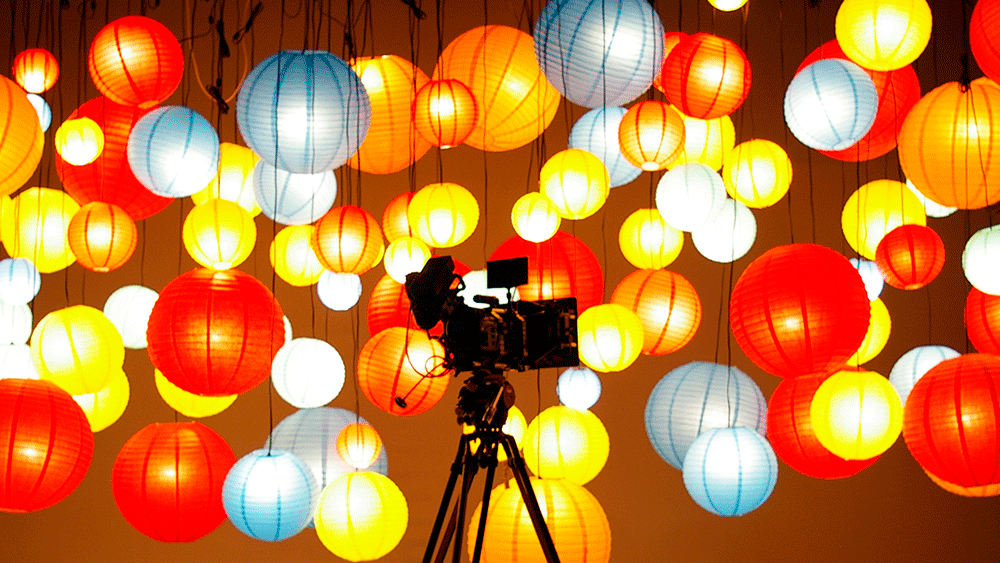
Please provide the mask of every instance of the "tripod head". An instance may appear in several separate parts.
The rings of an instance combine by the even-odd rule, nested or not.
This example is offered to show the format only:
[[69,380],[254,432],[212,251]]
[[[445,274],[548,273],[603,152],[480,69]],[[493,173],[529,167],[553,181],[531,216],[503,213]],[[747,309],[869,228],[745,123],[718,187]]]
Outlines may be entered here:
[[455,410],[459,424],[467,424],[475,426],[477,432],[492,431],[499,431],[506,422],[509,409],[515,403],[515,394],[513,386],[509,383],[503,370],[476,369],[464,383],[464,387],[460,389],[458,402]]

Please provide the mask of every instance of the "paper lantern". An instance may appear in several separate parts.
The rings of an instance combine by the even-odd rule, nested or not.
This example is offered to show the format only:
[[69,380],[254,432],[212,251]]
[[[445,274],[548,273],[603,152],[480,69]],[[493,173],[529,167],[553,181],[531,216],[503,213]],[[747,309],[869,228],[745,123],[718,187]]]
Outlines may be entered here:
[[276,275],[294,287],[303,287],[317,283],[324,270],[323,266],[317,258],[310,244],[314,229],[313,225],[290,225],[278,232],[271,243],[269,251],[269,258]]
[[635,313],[643,327],[643,337],[642,352],[651,355],[662,355],[675,352],[687,344],[694,336],[700,323],[702,311],[699,296],[689,281],[679,274],[665,270],[644,269],[629,273],[616,287],[611,298],[611,302],[625,307]]
[[621,119],[618,131],[618,139],[621,152],[629,162],[645,171],[663,170],[675,160],[684,149],[685,135],[683,119],[670,105],[659,101],[647,100],[632,106]]
[[26,304],[11,304],[0,299],[0,344],[22,344],[27,342],[31,335],[33,316],[31,308]]
[[4,479],[0,480],[0,512],[31,512],[52,506],[65,498],[79,485],[90,467],[94,447],[93,433],[82,410],[69,394],[50,382],[25,379],[1,379],[0,384],[0,404],[6,405],[0,412],[0,466],[4,467]]
[[636,268],[654,270],[664,268],[673,262],[680,253],[684,240],[683,233],[665,222],[657,209],[638,209],[628,216],[619,230],[619,246],[625,259]]
[[902,428],[903,420],[902,406],[895,390],[885,377],[875,372],[841,370],[828,377],[815,392],[810,408],[810,416],[816,436],[822,445],[836,455],[848,460],[862,460],[877,456],[886,451],[897,439]]
[[124,346],[131,349],[143,349],[147,346],[146,333],[149,316],[158,296],[156,292],[146,287],[138,285],[128,285],[119,288],[110,294],[105,303],[103,310],[104,314],[117,330],[122,339]]
[[31,48],[22,51],[15,57],[12,68],[12,75],[15,81],[28,93],[39,94],[49,90],[56,82],[59,76],[59,66],[54,54],[43,48]]
[[926,0],[882,0],[875,2],[860,0],[845,0],[838,9],[835,23],[836,37],[847,56],[862,67],[874,70],[888,71],[897,69],[909,64],[917,59],[929,42],[932,25],[932,12]]
[[357,469],[364,470],[371,466],[380,455],[382,444],[381,439],[377,431],[367,423],[350,423],[340,431],[336,441],[337,451],[344,460]]
[[512,209],[511,216],[512,224],[519,237],[532,242],[542,242],[552,237],[559,228],[561,222],[561,218],[559,210],[553,201],[543,194],[538,192],[530,192],[518,198]]
[[721,210],[714,217],[691,232],[693,244],[700,254],[710,260],[720,263],[733,263],[747,254],[756,240],[757,230],[756,218],[750,209],[742,203],[728,198],[723,201]]
[[23,258],[6,258],[0,261],[0,301],[10,304],[26,304],[33,300],[40,289],[41,283],[41,276],[39,271],[29,259]]
[[432,145],[446,149],[459,145],[472,133],[478,118],[478,109],[473,92],[464,83],[454,79],[428,81],[417,90],[413,103],[413,120],[417,133]]
[[38,380],[40,378],[33,364],[30,353],[30,348],[27,344],[15,343],[0,343],[0,374],[0,379],[12,378]]
[[154,369],[154,378],[156,387],[160,396],[168,406],[184,416],[191,418],[204,418],[218,414],[227,409],[236,399],[238,395],[218,396],[203,396],[188,392],[171,383],[158,369]]
[[715,170],[723,169],[724,159],[735,146],[735,129],[731,118],[727,115],[707,120],[699,119],[680,114],[685,127],[685,138],[683,150],[670,166],[675,166],[690,162],[698,162],[706,165]]
[[124,413],[130,397],[130,388],[127,376],[123,370],[119,370],[110,377],[106,386],[97,392],[77,395],[73,395],[74,401],[78,403],[83,410],[89,422],[91,430],[96,433],[107,428],[119,419]]
[[33,361],[40,376],[53,382],[73,395],[97,392],[106,386],[110,377],[121,369],[124,361],[124,349],[121,338],[114,326],[98,309],[83,305],[76,305],[54,311],[43,317],[33,331],[30,343]]
[[373,216],[361,207],[349,205],[332,208],[315,223],[311,245],[317,258],[326,269],[334,272],[360,274],[367,272],[381,259],[384,250],[381,229]]
[[280,541],[295,535],[304,529],[312,519],[320,489],[316,480],[308,466],[294,454],[279,450],[258,449],[251,452],[236,462],[225,477],[222,489],[222,502],[226,515],[236,528],[248,536],[265,541]]
[[699,163],[687,163],[673,168],[663,175],[658,182],[655,195],[657,209],[665,222],[676,229],[689,232],[695,230],[711,220],[721,211],[726,197],[726,188],[718,173],[706,165]]
[[315,50],[286,50],[274,54],[257,65],[245,78],[238,94],[236,106],[237,125],[248,146],[271,166],[296,174],[314,174],[339,167],[357,152],[369,129],[372,111],[369,97],[361,80],[343,60],[328,52]]
[[740,143],[728,153],[723,170],[722,175],[727,193],[734,199],[751,208],[764,208],[773,205],[782,199],[789,190],[792,179],[792,164],[786,152],[777,143],[764,139],[754,139]]
[[127,152],[128,162],[137,179],[149,190],[158,195],[175,198],[189,196],[201,190],[217,174],[219,159],[219,141],[217,133],[208,121],[194,110],[183,106],[165,106],[151,111],[137,121],[129,136]]
[[377,473],[365,471],[348,473],[336,479],[321,492],[316,512],[316,531],[323,545],[336,556],[349,561],[363,561],[379,559],[394,549],[404,535],[408,522],[408,507],[405,497],[392,480]]
[[95,201],[83,205],[73,216],[68,225],[67,236],[69,247],[80,265],[95,272],[107,272],[123,266],[133,254],[138,244],[138,230],[134,221],[123,209],[113,204]]
[[431,256],[431,249],[421,240],[414,237],[401,237],[388,245],[383,261],[387,274],[399,283],[405,283],[406,274],[421,271]]
[[557,394],[561,403],[570,408],[578,410],[586,410],[592,407],[600,397],[601,391],[601,384],[599,376],[592,370],[585,366],[566,368],[559,376],[557,383]]
[[893,366],[889,374],[889,380],[897,392],[904,407],[908,397],[913,387],[925,373],[943,361],[957,357],[961,354],[950,347],[938,345],[925,345],[915,347],[902,355]]
[[661,77],[662,89],[668,100],[683,114],[700,119],[710,119],[731,114],[743,103],[749,92],[752,74],[746,55],[738,45],[728,39],[707,33],[696,33],[681,40],[670,52],[663,65]]
[[777,459],[768,441],[751,429],[743,427],[710,429],[699,435],[691,445],[684,460],[683,475],[685,488],[698,505],[710,512],[722,516],[741,516],[757,508],[768,499],[777,481]]
[[927,217],[941,218],[946,217],[957,211],[957,207],[944,206],[930,199],[922,193],[908,180],[906,180],[906,186],[921,202],[924,207]]
[[644,417],[647,435],[656,452],[669,464],[678,469],[682,469],[686,452],[696,437],[708,429],[745,426],[763,435],[766,429],[767,405],[763,395],[756,383],[738,368],[706,362],[691,362],[671,370],[654,387],[647,401]]
[[0,195],[8,195],[22,187],[33,175],[41,158],[44,139],[36,111],[18,85],[6,77],[1,77],[0,83],[0,148]]
[[876,248],[875,260],[887,283],[899,289],[913,290],[923,287],[937,277],[944,265],[945,251],[943,243],[939,235],[930,227],[909,224],[897,227],[884,236]]
[[35,110],[38,117],[40,126],[43,133],[49,129],[52,119],[52,110],[48,103],[40,96],[36,94],[27,94],[27,98]]
[[879,455],[863,460],[846,460],[830,452],[817,438],[810,413],[810,408],[816,391],[826,378],[827,374],[816,374],[784,379],[775,388],[768,403],[767,418],[767,437],[776,455],[793,469],[809,477],[828,480],[845,478],[855,475],[878,460]]
[[13,258],[25,258],[31,261],[40,273],[50,273],[66,268],[76,260],[68,243],[66,234],[71,220],[80,207],[67,193],[49,188],[33,187],[22,191],[8,202],[4,202],[3,216],[0,220],[0,237],[9,256]]
[[112,471],[112,490],[116,504],[127,521],[140,532],[158,541],[171,542],[189,542],[204,536],[219,526],[225,518],[222,500],[222,490],[226,474],[236,462],[235,454],[222,437],[210,428],[198,422],[157,423],[146,426],[128,440],[116,458]]
[[63,160],[73,165],[80,166],[93,162],[103,150],[105,142],[103,132],[96,122],[86,117],[65,120],[56,131],[54,141],[54,147]]
[[271,362],[284,340],[283,312],[270,291],[256,278],[238,270],[218,271],[201,268],[180,275],[165,286],[160,293],[149,318],[147,334],[149,359],[172,383],[189,392],[212,396],[239,394],[248,391],[267,378],[270,372]]
[[311,408],[324,406],[338,396],[344,384],[346,371],[342,358],[335,348],[324,341],[312,338],[296,338],[285,344],[277,351],[272,362],[271,381],[279,396],[288,403],[297,408]]
[[494,152],[510,150],[524,146],[539,137],[555,116],[560,98],[558,91],[547,80],[536,60],[532,36],[520,30],[505,26],[488,25],[470,29],[453,40],[444,50],[440,56],[432,78],[436,80],[455,79],[466,85],[473,94],[478,111],[478,118],[471,133],[464,142],[473,148]]
[[737,10],[741,8],[746,4],[748,0],[709,0],[709,3],[715,8],[720,11],[728,12]]
[[641,174],[642,170],[633,164],[622,154],[618,139],[619,126],[627,110],[619,105],[592,109],[579,118],[573,125],[568,140],[568,148],[582,149],[596,156],[605,166],[609,175],[609,183],[612,188],[627,184],[634,180]]
[[980,353],[1000,354],[1000,297],[984,293],[974,287],[968,293],[964,315],[967,332],[970,341]]
[[365,396],[373,405],[386,412],[399,416],[410,416],[422,413],[434,406],[444,396],[452,373],[444,367],[444,347],[436,340],[430,339],[425,332],[399,327],[390,327],[372,336],[362,349],[358,361],[358,384]]
[[184,246],[190,256],[201,266],[217,270],[224,270],[238,266],[246,260],[253,250],[256,242],[256,227],[252,216],[237,203],[221,199],[212,199],[189,210],[182,227],[182,238]]
[[881,299],[870,300],[871,313],[867,332],[860,346],[848,360],[846,365],[857,366],[866,363],[878,355],[884,348],[888,341],[891,329],[891,319],[888,311]]
[[386,206],[383,212],[382,219],[382,227],[386,241],[390,243],[402,236],[416,236],[413,230],[410,226],[407,212],[409,204],[416,192],[403,192],[392,199]]
[[89,50],[87,63],[89,75],[102,95],[119,104],[149,108],[166,100],[180,84],[184,68],[184,56],[177,38],[162,24],[155,20],[142,16],[127,16],[115,20],[105,26],[96,34]]
[[841,217],[841,223],[845,238],[850,246],[862,256],[871,260],[877,260],[876,252],[879,243],[886,234],[902,225],[926,225],[926,218],[923,208],[918,199],[900,182],[885,179],[873,181],[863,185],[852,194],[844,205]]
[[836,151],[848,148],[856,143],[868,133],[874,123],[878,108],[878,94],[871,78],[856,64],[842,59],[822,59],[809,65],[796,74],[788,86],[784,99],[784,114],[787,125],[796,138],[806,146],[819,150]]
[[213,198],[223,199],[237,203],[254,217],[262,212],[257,204],[253,190],[252,175],[255,166],[259,158],[251,149],[228,142],[221,142],[219,150],[219,162],[217,172],[210,182],[201,190],[191,195],[192,200],[197,206]]
[[465,188],[457,184],[445,182],[429,184],[415,193],[408,204],[407,210],[408,222],[415,236],[431,247],[440,248],[450,248],[463,242],[471,236],[477,226],[479,218],[479,206],[475,196]]
[[554,204],[561,217],[568,219],[582,219],[592,215],[603,206],[610,192],[609,176],[606,168],[596,156],[584,150],[571,148],[559,152],[548,159],[540,171],[539,191]]
[[680,42],[689,37],[689,34],[679,31],[668,31],[664,33],[664,60],[658,75],[654,80],[652,86],[662,93],[665,93],[664,74],[669,56],[672,51]]
[[984,74],[995,81],[1000,79],[1000,36],[997,32],[998,16],[1000,16],[1000,4],[995,0],[987,0],[982,2],[977,2],[972,14],[968,32],[971,50],[977,64]]
[[[405,291],[404,284],[397,282],[390,275],[386,274],[375,284],[370,295],[366,310],[366,321],[369,335],[373,336],[390,327],[407,327],[413,330],[419,330],[414,319],[410,313],[411,303]],[[432,329],[439,334],[442,329],[441,324]]]
[[345,311],[353,307],[359,301],[362,291],[362,286],[360,278],[357,274],[339,273],[323,270],[320,274],[317,284],[317,294],[324,306],[335,311]]
[[982,486],[965,487],[948,482],[935,476],[925,470],[925,474],[937,485],[948,492],[962,496],[972,498],[979,498],[992,497],[1000,495],[1000,483],[996,483]]
[[966,243],[962,256],[962,268],[969,283],[978,290],[991,295],[1000,295],[1000,266],[997,261],[1000,256],[1000,227],[990,226],[981,229],[972,235]]
[[663,28],[658,14],[648,3],[641,0],[564,0],[546,3],[534,25],[535,53],[542,70],[553,86],[571,102],[589,108],[622,105],[636,98],[648,89],[659,73],[664,57]]
[[430,147],[430,143],[418,133],[412,118],[412,109],[418,90],[428,82],[428,77],[410,61],[396,55],[384,55],[376,57],[359,57],[351,61],[351,68],[359,77],[369,97],[371,108],[371,121],[367,135],[357,151],[347,162],[352,167],[369,173],[388,174],[402,170],[421,158]]
[[748,265],[735,284],[730,299],[730,323],[737,343],[751,361],[766,372],[781,377],[793,377],[806,374],[829,373],[840,368],[859,347],[866,333],[870,316],[869,300],[858,272],[844,257],[832,250],[818,245],[799,243],[772,248]]
[[524,457],[527,467],[538,477],[548,479],[564,479],[581,486],[592,480],[603,468],[608,459],[610,443],[606,429],[598,417],[589,411],[583,411],[560,405],[546,408],[529,424],[523,440]]
[[884,289],[885,281],[883,276],[877,264],[873,261],[862,258],[850,258],[849,261],[857,270],[863,282],[870,302],[878,298]]

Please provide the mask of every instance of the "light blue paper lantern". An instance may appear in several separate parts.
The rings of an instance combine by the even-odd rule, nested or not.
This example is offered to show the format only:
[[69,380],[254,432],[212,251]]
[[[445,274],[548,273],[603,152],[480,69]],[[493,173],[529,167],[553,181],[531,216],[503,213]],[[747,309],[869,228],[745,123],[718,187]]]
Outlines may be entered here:
[[943,361],[955,358],[961,355],[958,351],[944,345],[926,345],[915,347],[902,355],[891,368],[889,375],[889,381],[897,391],[901,402],[904,406],[908,396],[919,379],[931,369]]
[[315,174],[297,174],[278,169],[262,160],[255,165],[252,175],[252,182],[255,198],[263,214],[277,223],[287,225],[306,225],[314,222],[323,216],[334,205],[337,194],[337,184],[334,172],[329,170]]
[[793,78],[786,91],[784,102],[784,114],[787,125],[796,138],[805,145],[818,150],[837,151],[852,146],[865,136],[874,122],[878,107],[878,95],[870,76],[856,64],[842,59],[822,59],[807,66]]
[[219,158],[219,138],[211,124],[197,112],[184,106],[164,106],[149,112],[136,123],[128,137],[127,156],[130,167],[141,184],[153,193],[164,197],[177,198],[189,196],[203,189],[217,173]]
[[757,230],[756,218],[751,210],[741,202],[728,198],[723,201],[721,209],[714,217],[691,232],[693,244],[698,252],[707,259],[720,263],[730,263],[741,258],[747,254],[756,240]]
[[52,112],[49,105],[41,96],[31,93],[27,93],[27,99],[35,109],[38,116],[41,128],[43,132],[47,131],[51,124],[52,116]]
[[33,323],[33,316],[31,308],[26,304],[11,304],[0,300],[0,345],[7,344],[25,344],[31,336]]
[[575,148],[585,150],[597,156],[606,167],[609,174],[611,187],[618,187],[629,183],[634,180],[641,174],[642,170],[627,160],[621,152],[618,137],[619,124],[627,109],[617,106],[595,108],[589,111],[579,118],[573,126],[568,139],[569,148]]
[[347,311],[357,304],[362,293],[362,282],[358,274],[334,272],[325,269],[321,274],[316,286],[317,295],[322,303],[328,308],[335,311]]
[[579,410],[586,410],[592,407],[600,397],[602,388],[599,376],[591,368],[584,366],[567,368],[559,376],[557,382],[557,394],[561,403],[568,407]]
[[736,367],[696,361],[678,367],[666,374],[656,385],[650,395],[645,410],[645,427],[651,443],[659,455],[668,463],[678,469],[682,469],[687,450],[697,437],[707,429],[741,426],[752,428],[762,435],[766,432],[767,404],[762,392],[752,379]]
[[864,284],[869,301],[873,301],[879,297],[884,289],[885,281],[883,276],[876,263],[870,260],[852,257],[848,260],[858,271]]
[[355,154],[368,133],[371,117],[371,107],[369,97],[358,75],[341,59],[326,51],[309,51],[287,50],[272,55],[256,66],[245,78],[237,98],[236,109],[237,125],[248,146],[266,162],[277,168],[300,174],[314,174],[339,167]]
[[318,484],[310,468],[298,457],[286,451],[258,449],[241,458],[230,470],[225,479],[222,492],[223,506],[227,516],[236,528],[251,537],[266,541],[282,541],[302,531],[312,519],[320,491]]
[[646,0],[549,0],[535,23],[534,39],[535,53],[542,71],[555,88],[572,102],[585,107],[619,106],[631,101],[647,90],[660,72],[664,57],[664,31],[658,15]]
[[757,508],[767,500],[776,485],[778,468],[776,456],[771,446],[763,436],[746,427],[710,429],[701,434],[691,445],[685,457],[683,467],[683,478],[686,489],[696,503],[706,510],[720,516],[741,516]]
[[38,293],[41,285],[41,274],[32,261],[26,258],[6,258],[0,261],[0,300],[10,304],[26,304],[32,301]]

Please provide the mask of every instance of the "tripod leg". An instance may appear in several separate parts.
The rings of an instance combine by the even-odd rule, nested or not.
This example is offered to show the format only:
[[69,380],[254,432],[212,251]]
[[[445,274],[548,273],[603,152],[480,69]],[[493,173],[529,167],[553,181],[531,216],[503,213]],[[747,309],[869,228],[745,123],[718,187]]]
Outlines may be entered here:
[[512,436],[505,434],[501,434],[500,440],[508,456],[508,465],[513,471],[524,502],[527,509],[544,555],[548,563],[560,563],[553,541],[546,525],[540,508],[529,479],[524,461]]
[[[465,463],[465,469],[462,492],[453,515],[452,524],[449,529],[449,537],[453,532],[455,536],[453,556],[453,563],[460,563],[461,557],[462,543],[466,509],[468,496],[468,492],[478,471],[478,466],[471,452],[466,454]],[[443,560],[444,551],[443,548],[439,555],[439,561]],[[484,446],[483,441],[480,439],[480,449]],[[446,546],[451,540],[450,536],[445,543]]]
[[[497,464],[495,450],[487,470],[487,472],[480,516],[477,526],[477,532],[473,557],[471,563],[480,563],[482,551],[485,528],[492,489],[492,485]],[[492,444],[491,447],[498,448],[500,444]]]
[[433,556],[434,552],[444,519],[448,509],[458,476],[463,472],[463,464],[468,446],[468,439],[467,435],[463,435],[460,440],[458,452],[451,468],[451,472],[444,493],[442,501],[437,514],[423,559],[423,563],[430,563]]

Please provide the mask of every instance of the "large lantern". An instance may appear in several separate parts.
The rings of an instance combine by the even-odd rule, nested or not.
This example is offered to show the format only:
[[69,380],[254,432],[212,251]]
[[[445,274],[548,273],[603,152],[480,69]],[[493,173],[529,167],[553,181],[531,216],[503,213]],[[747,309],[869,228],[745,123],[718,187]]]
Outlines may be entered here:
[[409,416],[419,414],[434,406],[443,397],[451,377],[450,371],[444,368],[444,347],[436,340],[430,339],[425,332],[401,327],[390,327],[371,337],[362,348],[358,361],[358,384],[365,396],[379,409],[398,416]]
[[450,148],[461,144],[472,132],[478,118],[478,110],[474,96],[468,86],[455,79],[428,81],[417,90],[413,103],[413,120],[417,133],[433,145],[443,148]]
[[21,52],[15,57],[12,69],[12,75],[14,79],[27,93],[40,94],[50,89],[56,82],[59,76],[59,66],[54,54],[43,48],[30,48]]
[[924,209],[919,200],[903,183],[894,180],[882,179],[870,182],[859,187],[845,202],[841,217],[841,224],[845,238],[849,245],[862,256],[875,261],[878,244],[886,234],[902,225],[926,225],[926,217]]
[[539,190],[555,205],[561,217],[572,220],[581,219],[591,216],[603,206],[609,194],[610,188],[610,181],[607,169],[598,157],[582,149],[574,149],[570,148],[559,152],[549,158],[540,170]]
[[662,355],[674,352],[686,345],[694,336],[700,323],[702,310],[700,299],[692,284],[680,274],[660,269],[636,270],[625,277],[616,287],[611,297],[611,302],[624,306],[636,314],[642,325],[644,333],[642,352],[651,355]]
[[895,70],[911,63],[922,53],[930,39],[932,24],[932,12],[926,0],[881,0],[874,2],[867,0],[845,0],[838,9],[835,25],[836,37],[847,56],[862,67],[873,70],[888,71]]
[[973,287],[971,287],[968,295],[964,315],[967,332],[970,341],[980,353],[1000,354],[1000,296],[987,294]]
[[318,502],[315,520],[317,534],[324,546],[336,556],[349,561],[363,561],[379,559],[394,549],[402,538],[407,528],[409,511],[404,495],[391,479],[380,474],[368,471],[345,473],[323,489]]
[[16,83],[5,77],[0,76],[0,195],[9,195],[24,185],[34,173],[41,158],[44,138],[36,111],[24,93]]
[[908,224],[897,227],[886,234],[876,247],[875,260],[886,282],[896,288],[910,290],[919,289],[934,280],[943,268],[945,260],[945,247],[940,237],[932,228],[925,226]]
[[636,268],[655,270],[663,268],[672,263],[680,254],[684,241],[683,232],[666,223],[657,209],[638,209],[626,218],[619,231],[619,246],[625,259]]
[[700,119],[709,119],[731,114],[742,104],[748,95],[751,83],[751,69],[745,53],[733,42],[725,38],[707,33],[697,33],[684,38],[671,50],[664,63],[660,80],[666,97],[683,114]]
[[352,205],[333,207],[315,223],[311,244],[316,256],[326,269],[339,273],[363,274],[376,265],[384,253],[383,239],[379,225],[372,215],[360,207]]
[[894,388],[885,377],[875,372],[842,370],[826,378],[814,394],[810,408],[811,421],[817,438],[822,445],[838,456],[851,460],[864,460],[880,455],[896,441],[902,428],[903,414],[901,402]]
[[317,481],[308,466],[294,454],[280,450],[259,449],[251,452],[235,463],[226,475],[222,490],[223,505],[227,516],[236,528],[251,537],[267,541],[280,541],[295,535],[304,529],[312,519],[320,491]]
[[415,193],[408,204],[407,211],[408,222],[416,237],[424,241],[429,247],[440,248],[450,248],[463,242],[471,236],[477,226],[480,212],[478,202],[469,190],[455,183],[444,182],[427,185]]
[[218,270],[223,270],[239,266],[249,257],[255,245],[257,232],[254,221],[250,213],[234,202],[216,198],[196,206],[189,211],[182,228],[182,238],[184,246],[190,256],[201,266]]
[[857,65],[844,59],[821,59],[803,68],[792,80],[787,88],[784,99],[784,114],[787,125],[796,138],[806,146],[819,150],[835,151],[845,149],[855,144],[869,132],[876,118],[878,107],[878,94],[872,79]]
[[69,247],[80,265],[90,270],[98,272],[107,272],[118,268],[125,264],[133,254],[138,244],[138,230],[134,221],[123,209],[113,204],[95,201],[84,205],[74,214],[68,225],[67,236]]
[[80,207],[67,193],[52,188],[32,187],[21,192],[11,200],[2,202],[3,210],[0,220],[0,237],[7,252],[13,258],[25,258],[31,261],[40,273],[51,273],[67,267],[76,260],[66,237],[69,224]]
[[768,499],[776,483],[778,466],[774,451],[768,441],[760,434],[747,427],[709,429],[698,436],[688,449],[683,466],[683,478],[686,489],[696,503],[709,512],[722,516],[741,516],[757,508]]
[[611,106],[592,109],[574,122],[568,141],[569,148],[582,149],[595,155],[607,168],[611,188],[621,186],[635,180],[643,171],[633,164],[622,154],[618,139],[618,132],[621,121],[627,112],[625,108],[617,106]]
[[210,123],[196,111],[182,106],[165,106],[151,111],[137,121],[129,136],[127,151],[128,162],[137,179],[150,191],[160,196],[173,198],[189,196],[201,190],[217,173],[219,161],[219,142],[218,135]]
[[789,190],[792,179],[792,165],[785,150],[775,143],[765,139],[752,139],[735,146],[726,156],[722,174],[727,193],[736,200],[749,207],[756,208],[768,207],[780,201]]
[[51,312],[41,319],[32,334],[31,341],[32,358],[40,376],[53,382],[72,394],[94,393],[105,387],[110,377],[121,369],[124,361],[124,347],[121,338],[113,324],[97,309],[83,305],[77,305]]
[[155,20],[142,16],[127,16],[115,20],[103,27],[95,36],[90,48],[87,64],[90,77],[103,95],[117,103],[144,108],[150,108],[166,100],[180,84],[184,68],[184,57],[179,42],[167,27]]
[[646,171],[662,170],[675,161],[684,149],[685,134],[684,123],[677,111],[665,103],[653,100],[646,100],[631,107],[622,118],[618,130],[618,141],[622,153],[630,163]]

